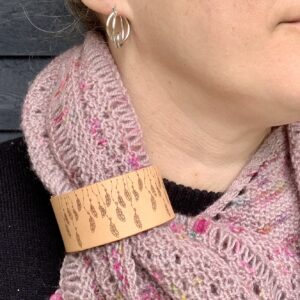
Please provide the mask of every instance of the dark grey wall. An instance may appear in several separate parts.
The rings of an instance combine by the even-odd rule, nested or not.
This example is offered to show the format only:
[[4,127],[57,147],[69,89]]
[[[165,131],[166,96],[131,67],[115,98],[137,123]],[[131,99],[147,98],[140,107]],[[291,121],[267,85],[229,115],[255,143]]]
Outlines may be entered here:
[[66,8],[63,0],[49,0],[45,1],[37,0],[0,0],[0,142],[2,142],[22,135],[20,128],[20,110],[27,90],[29,85],[37,73],[54,57],[71,46],[82,42],[84,35],[84,30],[69,13]]

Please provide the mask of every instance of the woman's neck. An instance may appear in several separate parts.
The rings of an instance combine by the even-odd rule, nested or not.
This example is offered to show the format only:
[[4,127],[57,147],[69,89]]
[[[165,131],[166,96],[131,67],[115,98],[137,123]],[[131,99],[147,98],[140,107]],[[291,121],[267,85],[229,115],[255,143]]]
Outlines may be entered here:
[[182,75],[181,71],[170,73],[169,69],[164,68],[163,64],[158,64],[139,56],[133,48],[124,48],[111,51],[118,67],[123,82],[126,87],[142,128],[145,147],[152,164],[159,166],[163,177],[194,188],[216,191],[225,191],[229,185],[268,134],[272,128],[254,128],[255,120],[245,119],[247,112],[234,101],[227,101],[217,97],[217,93],[208,93],[207,88],[202,88],[200,84],[193,84],[193,79]]

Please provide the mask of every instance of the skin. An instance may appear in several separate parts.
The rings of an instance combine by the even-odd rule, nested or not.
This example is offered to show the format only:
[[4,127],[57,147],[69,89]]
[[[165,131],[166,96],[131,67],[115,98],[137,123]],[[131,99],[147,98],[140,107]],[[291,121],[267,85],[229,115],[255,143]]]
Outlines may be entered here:
[[191,187],[216,191],[225,191],[270,132],[271,127],[298,121],[300,117],[300,29],[286,24],[280,24],[291,12],[299,10],[298,1],[254,0],[175,0],[114,0],[84,0],[83,3],[99,14],[99,20],[103,25],[115,4],[119,14],[127,17],[131,25],[131,33],[129,38],[121,49],[116,49],[110,40],[109,45],[142,127],[146,149],[150,155],[151,163],[159,166],[163,177]]

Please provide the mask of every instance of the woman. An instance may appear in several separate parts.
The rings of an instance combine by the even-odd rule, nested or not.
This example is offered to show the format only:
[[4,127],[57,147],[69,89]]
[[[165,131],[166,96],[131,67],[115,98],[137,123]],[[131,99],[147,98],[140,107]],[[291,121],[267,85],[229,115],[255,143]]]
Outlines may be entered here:
[[[22,115],[22,127],[33,167],[47,189],[56,196],[151,165],[158,166],[162,176],[201,193],[213,190],[218,197],[212,197],[205,205],[197,198],[198,211],[192,214],[177,210],[174,220],[123,239],[81,251],[66,254],[60,273],[59,287],[50,299],[296,299],[300,299],[300,238],[299,165],[300,61],[298,53],[300,37],[299,4],[267,0],[255,3],[247,1],[134,1],[115,1],[84,0],[80,3],[71,1],[71,6],[89,29],[83,44],[76,46],[57,57],[39,74],[31,86],[25,99]],[[187,207],[195,205],[195,198],[184,195],[180,199]],[[96,222],[100,212],[86,213]],[[114,21],[119,24],[113,31]]]

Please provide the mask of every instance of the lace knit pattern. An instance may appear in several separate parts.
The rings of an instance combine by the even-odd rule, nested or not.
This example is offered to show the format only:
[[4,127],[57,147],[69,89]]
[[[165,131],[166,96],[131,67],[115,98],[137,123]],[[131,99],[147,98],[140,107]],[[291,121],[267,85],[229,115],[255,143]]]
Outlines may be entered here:
[[[195,216],[188,216],[177,213],[175,219],[170,222],[117,242],[76,253],[66,254],[61,268],[59,285],[50,299],[78,300],[76,299],[103,300],[129,299],[133,300],[204,299],[217,300],[237,299],[246,300],[300,300],[300,202],[299,198],[300,178],[300,123],[291,124],[274,127],[248,161],[223,195],[204,211]],[[108,47],[100,33],[91,31],[86,34],[84,43],[73,47],[53,59],[37,76],[29,88],[22,107],[21,125],[33,169],[51,194],[59,194],[149,165],[151,160],[145,148],[141,126]]]

